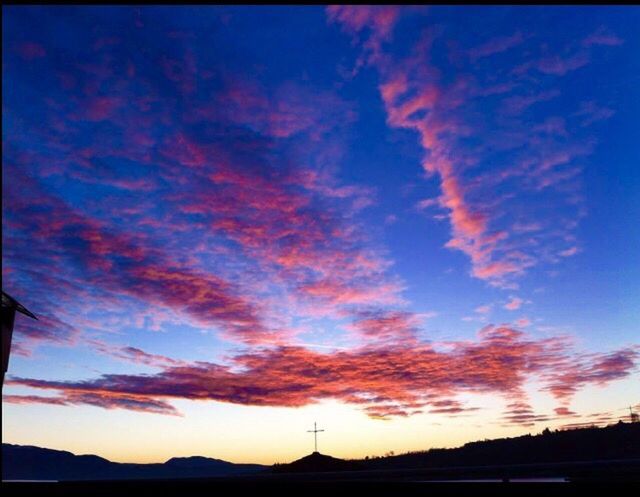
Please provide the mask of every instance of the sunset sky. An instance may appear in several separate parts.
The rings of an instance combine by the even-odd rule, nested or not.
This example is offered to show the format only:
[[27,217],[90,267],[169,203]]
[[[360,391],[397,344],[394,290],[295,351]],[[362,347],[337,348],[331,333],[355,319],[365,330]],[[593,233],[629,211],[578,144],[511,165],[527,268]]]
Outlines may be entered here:
[[3,7],[3,123],[2,288],[40,318],[17,317],[11,360],[3,394],[2,441],[96,454],[115,461],[160,462],[174,456],[202,455],[237,462],[275,463],[293,460],[313,451],[312,422],[319,422],[319,451],[343,458],[453,446],[480,439],[537,433],[544,429],[614,422],[640,402],[640,44],[638,7],[166,7]]

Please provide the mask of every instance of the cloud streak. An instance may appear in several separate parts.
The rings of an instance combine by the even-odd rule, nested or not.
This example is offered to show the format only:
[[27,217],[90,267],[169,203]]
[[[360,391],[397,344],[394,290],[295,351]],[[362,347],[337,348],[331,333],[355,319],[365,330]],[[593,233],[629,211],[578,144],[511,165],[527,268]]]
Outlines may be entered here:
[[[45,397],[44,403],[84,403],[109,408],[117,407],[171,414],[176,412],[166,403],[172,399],[206,400],[251,405],[297,407],[311,404],[324,399],[333,399],[359,406],[371,417],[382,418],[415,414],[425,407],[432,413],[451,415],[475,410],[474,406],[464,407],[453,396],[463,393],[488,393],[524,399],[523,386],[531,378],[540,379],[561,404],[559,414],[566,413],[568,400],[580,389],[589,384],[604,384],[627,377],[636,369],[640,355],[636,347],[605,354],[581,355],[572,350],[566,341],[556,339],[532,339],[516,329],[489,325],[480,330],[476,341],[451,343],[449,352],[440,352],[425,344],[406,340],[382,347],[368,347],[325,354],[294,346],[283,346],[252,351],[234,356],[230,364],[200,363],[163,367],[161,372],[151,375],[105,375],[97,379],[78,382],[12,378],[9,384],[56,392],[59,397]],[[406,316],[365,316],[355,327],[365,333],[385,336],[392,330],[403,338],[414,329]],[[511,423],[526,424],[539,420],[523,399],[519,405],[509,405],[505,420]],[[9,402],[41,402],[39,397],[8,397]]]
[[[525,221],[531,224],[542,214],[529,204],[518,204],[515,193],[491,199],[491,191],[499,185],[505,186],[522,197],[547,189],[555,189],[554,205],[567,205],[566,189],[577,189],[575,178],[581,170],[573,161],[591,153],[577,121],[568,122],[544,113],[545,104],[561,95],[561,79],[589,64],[592,59],[591,46],[599,43],[613,45],[613,39],[602,35],[587,37],[583,48],[563,47],[550,56],[545,46],[538,56],[531,56],[534,33],[525,36],[518,31],[511,35],[490,39],[467,50],[472,65],[482,63],[495,70],[489,77],[458,58],[443,62],[438,55],[445,47],[444,30],[429,26],[423,29],[417,42],[407,48],[404,38],[404,57],[396,57],[379,42],[393,43],[394,27],[385,22],[383,29],[377,20],[355,7],[329,8],[328,19],[338,23],[367,54],[369,42],[377,46],[377,56],[366,60],[377,71],[380,82],[379,88],[390,127],[407,129],[416,132],[424,154],[422,166],[428,175],[437,177],[441,194],[437,202],[446,210],[451,228],[451,237],[445,246],[464,253],[471,259],[471,275],[495,286],[513,288],[516,280],[536,265],[553,259],[547,247],[558,245],[563,235],[547,230],[524,234],[516,228]],[[529,60],[506,72],[493,60],[496,55],[518,50],[526,53]],[[398,8],[394,14],[385,18],[396,25],[402,23],[404,11]],[[480,167],[492,163],[491,173],[479,174]],[[542,79],[531,75],[536,71],[548,77]],[[503,168],[495,166],[496,161],[507,162]],[[510,149],[512,156],[505,161],[504,154]],[[518,212],[518,216],[508,216],[509,211]]]

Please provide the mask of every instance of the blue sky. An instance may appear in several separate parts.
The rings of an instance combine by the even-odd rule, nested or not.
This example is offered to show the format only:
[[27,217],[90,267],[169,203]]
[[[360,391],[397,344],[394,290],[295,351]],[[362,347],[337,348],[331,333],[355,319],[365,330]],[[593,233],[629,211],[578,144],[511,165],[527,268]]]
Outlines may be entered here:
[[[534,429],[616,421],[638,379],[639,259],[640,176],[638,172],[639,42],[634,29],[640,18],[637,7],[202,7],[5,7],[3,15],[3,288],[39,316],[38,322],[18,319],[4,403],[3,440],[99,453],[120,460],[156,460],[167,455],[148,432],[138,441],[148,449],[132,451],[130,442],[108,441],[90,427],[79,440],[67,425],[69,419],[94,419],[97,427],[126,422],[135,430],[151,420],[182,439],[169,445],[176,453],[200,453],[206,448],[182,432],[200,433],[207,415],[240,434],[247,430],[240,422],[270,410],[270,429],[283,434],[293,422],[348,419],[353,433],[333,448],[336,454],[357,457],[373,452],[412,450]],[[246,453],[242,435],[208,455],[268,462],[276,455]],[[435,443],[414,439],[415,426],[440,430]],[[34,419],[51,419],[52,426],[32,434],[25,428]],[[276,456],[287,459],[302,448],[296,442]]]

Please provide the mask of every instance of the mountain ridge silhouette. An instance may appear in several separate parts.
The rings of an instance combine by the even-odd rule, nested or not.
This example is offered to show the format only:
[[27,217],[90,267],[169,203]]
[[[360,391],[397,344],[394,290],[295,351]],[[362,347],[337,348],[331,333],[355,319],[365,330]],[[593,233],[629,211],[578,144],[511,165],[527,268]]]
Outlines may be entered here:
[[204,456],[173,457],[163,463],[141,464],[112,462],[97,455],[76,455],[70,452],[33,446],[2,444],[2,480],[106,480],[206,478],[221,477],[254,477],[271,474],[329,472],[367,471],[405,469],[455,468],[525,464],[551,464],[582,461],[586,462],[624,460],[637,465],[640,460],[640,423],[620,423],[602,428],[580,428],[558,431],[545,430],[536,436],[530,434],[517,437],[470,442],[458,448],[429,450],[384,457],[346,460],[315,452],[287,464],[268,466],[253,464],[236,464]]
[[2,443],[2,480],[115,480],[172,478],[202,478],[251,474],[267,470],[268,466],[253,464],[237,464],[222,460],[198,456],[170,458],[163,463],[140,464],[136,463],[117,463],[95,455],[76,455],[67,451],[31,446],[26,446]]

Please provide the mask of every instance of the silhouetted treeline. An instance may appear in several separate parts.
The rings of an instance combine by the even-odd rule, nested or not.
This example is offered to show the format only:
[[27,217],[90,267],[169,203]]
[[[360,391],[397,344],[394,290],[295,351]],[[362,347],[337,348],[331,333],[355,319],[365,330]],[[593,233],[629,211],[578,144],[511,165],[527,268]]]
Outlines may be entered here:
[[598,460],[640,458],[640,423],[620,423],[602,428],[585,428],[557,431],[551,431],[547,429],[538,435],[526,435],[518,437],[479,441],[468,443],[461,447],[450,449],[432,449],[427,451],[406,453],[401,455],[366,459],[359,461],[368,469],[412,468],[470,466],[561,462],[574,461],[594,461]]

